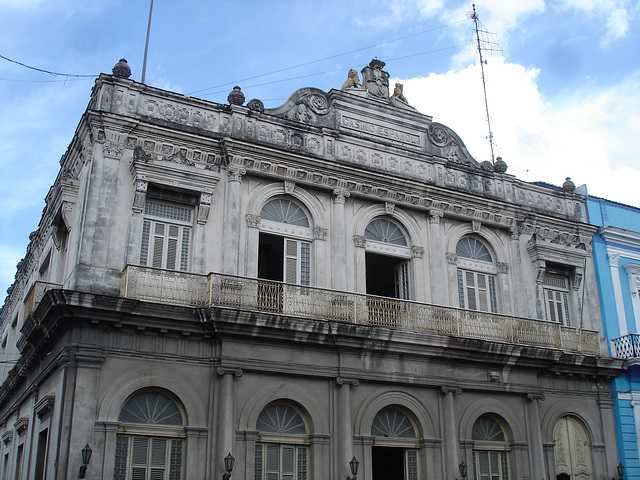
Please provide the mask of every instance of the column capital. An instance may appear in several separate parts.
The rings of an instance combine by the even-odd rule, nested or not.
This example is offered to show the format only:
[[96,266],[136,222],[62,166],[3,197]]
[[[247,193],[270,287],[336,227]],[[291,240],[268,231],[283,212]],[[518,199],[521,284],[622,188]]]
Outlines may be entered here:
[[241,182],[242,176],[246,174],[246,169],[239,165],[233,164],[229,164],[227,168],[229,181],[234,182]]
[[353,237],[354,243],[356,247],[364,248],[366,245],[366,237],[362,235],[354,235]]
[[346,189],[342,188],[335,188],[333,191],[334,199],[333,197],[333,202],[336,204],[343,204],[345,203],[345,199],[349,197],[350,195],[350,191]]
[[231,374],[236,376],[237,377],[241,377],[243,374],[243,370],[240,368],[228,368],[220,366],[216,368],[216,373],[221,376],[225,375],[226,374]]
[[341,386],[346,384],[347,385],[351,385],[356,388],[359,384],[359,379],[355,378],[348,378],[342,377],[338,376],[340,377],[336,377],[336,381],[337,385]]
[[545,401],[546,399],[544,394],[542,393],[527,393],[526,398],[530,401],[538,400],[539,401]]
[[458,387],[452,386],[442,386],[441,389],[441,393],[445,395],[449,393],[455,394],[457,395],[461,395],[462,391],[462,389]]
[[439,224],[444,215],[444,210],[440,209],[433,208],[429,210],[429,222],[433,224]]

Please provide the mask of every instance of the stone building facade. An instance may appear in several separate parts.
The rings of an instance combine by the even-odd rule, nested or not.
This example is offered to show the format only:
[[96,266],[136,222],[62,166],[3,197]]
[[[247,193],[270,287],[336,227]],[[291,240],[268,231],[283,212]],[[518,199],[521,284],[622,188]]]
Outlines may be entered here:
[[483,479],[611,479],[619,463],[609,382],[622,371],[622,360],[607,355],[590,250],[595,228],[587,223],[584,195],[527,183],[507,174],[504,161],[477,163],[454,131],[410,107],[398,86],[391,97],[383,63],[375,59],[363,72],[363,80],[339,90],[299,89],[280,108],[268,109],[236,88],[224,106],[136,83],[121,68],[99,78],[46,201],[46,208],[2,310],[2,350],[17,361],[3,368],[0,392],[0,467],[5,478],[76,478],[86,444],[92,451],[85,478],[126,479],[219,479],[229,452],[236,459],[231,478],[310,480],[346,478],[355,457],[360,480],[466,478]]

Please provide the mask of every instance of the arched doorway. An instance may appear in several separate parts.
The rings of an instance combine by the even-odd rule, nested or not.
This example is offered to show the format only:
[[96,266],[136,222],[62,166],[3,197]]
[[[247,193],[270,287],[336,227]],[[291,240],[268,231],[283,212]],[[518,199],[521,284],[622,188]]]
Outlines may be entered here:
[[306,420],[302,413],[288,403],[277,402],[271,404],[264,408],[258,417],[256,427],[259,433],[256,443],[254,480],[307,480],[309,473],[309,428]]
[[473,448],[473,462],[474,478],[477,480],[509,480],[510,476],[509,454],[510,446],[507,434],[500,422],[494,415],[486,414],[478,418],[474,424],[472,432]]
[[564,416],[556,424],[553,430],[555,466],[555,472],[557,480],[588,480],[592,479],[592,471],[590,442],[588,434],[584,426],[577,418],[570,416]]
[[418,440],[414,424],[406,414],[397,408],[389,407],[381,410],[374,419],[371,433],[374,438],[374,443],[372,449],[372,460],[373,480],[417,480],[419,476],[418,453]]

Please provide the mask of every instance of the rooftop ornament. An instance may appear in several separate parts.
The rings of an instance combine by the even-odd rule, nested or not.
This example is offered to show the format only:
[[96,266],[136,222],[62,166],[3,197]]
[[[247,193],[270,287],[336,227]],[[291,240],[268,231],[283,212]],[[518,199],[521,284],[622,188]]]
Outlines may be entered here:
[[131,70],[126,60],[123,58],[112,68],[113,76],[120,78],[128,79],[131,75]]
[[498,156],[493,166],[493,168],[496,173],[501,173],[499,174],[505,173],[508,167],[506,163],[502,158],[502,157]]
[[562,186],[562,188],[565,193],[569,193],[571,194],[575,192],[576,187],[573,181],[571,181],[570,177],[567,177],[565,181]]
[[227,99],[230,105],[241,105],[245,102],[245,97],[241,90],[242,89],[238,86],[234,86],[232,91],[228,95]]

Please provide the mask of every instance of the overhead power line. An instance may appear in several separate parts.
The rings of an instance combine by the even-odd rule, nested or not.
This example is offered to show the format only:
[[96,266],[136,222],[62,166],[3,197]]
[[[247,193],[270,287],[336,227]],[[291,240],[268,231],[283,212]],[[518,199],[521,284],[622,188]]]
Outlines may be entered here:
[[459,20],[459,21],[425,30],[415,33],[376,44],[364,47],[338,54],[288,67],[257,75],[205,88],[187,93],[187,95],[191,95],[231,85],[235,85],[246,81],[290,70],[328,60],[344,56],[391,43],[427,33],[455,25],[467,21],[465,20]]
[[[319,77],[319,76],[337,72],[344,71],[343,67],[326,71],[302,75],[264,82],[257,84],[247,85],[243,87],[245,90],[251,88],[285,82],[310,77]],[[388,61],[400,60],[404,59],[432,53],[436,53],[442,51],[460,48],[469,45],[467,44],[463,44],[422,52],[416,53],[388,59]],[[213,92],[209,92],[200,96],[205,97],[222,93],[227,93],[227,90],[218,90]],[[365,66],[366,64],[355,65],[354,68],[360,68]],[[257,78],[264,75],[260,75],[252,78]],[[220,85],[221,87],[228,84]]]
[[99,75],[84,75],[63,73],[55,72],[35,67],[31,66],[15,60],[9,58],[2,55],[0,55],[0,59],[1,58],[9,62],[14,63],[29,69],[56,76],[70,77],[83,78],[94,78]]

